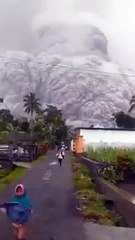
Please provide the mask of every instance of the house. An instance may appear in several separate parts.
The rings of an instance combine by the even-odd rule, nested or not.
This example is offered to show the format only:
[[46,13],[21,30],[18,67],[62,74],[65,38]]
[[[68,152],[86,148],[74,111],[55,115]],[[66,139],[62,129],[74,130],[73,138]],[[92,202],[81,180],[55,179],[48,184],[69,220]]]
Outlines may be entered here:
[[[121,147],[125,148],[126,147],[130,148],[135,147],[135,130],[133,129],[126,129],[108,128],[76,128],[75,131],[75,137],[72,141],[71,144],[71,148],[72,152],[73,150],[77,152],[78,153],[82,153],[87,151],[88,147],[94,147],[92,148],[101,147]],[[74,150],[73,148],[74,146]]]

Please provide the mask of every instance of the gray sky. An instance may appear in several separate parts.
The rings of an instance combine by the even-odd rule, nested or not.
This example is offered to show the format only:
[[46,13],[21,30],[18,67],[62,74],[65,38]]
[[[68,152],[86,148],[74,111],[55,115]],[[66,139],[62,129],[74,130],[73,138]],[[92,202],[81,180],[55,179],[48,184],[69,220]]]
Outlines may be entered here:
[[[6,50],[10,49],[11,50],[15,49],[18,50],[24,50],[22,49],[28,50],[31,46],[34,40],[33,37],[31,29],[31,23],[32,19],[39,10],[40,12],[40,6],[36,0],[0,0],[0,48]],[[34,4],[32,3],[35,2]]]
[[[102,29],[105,33],[108,39],[109,43],[109,51],[114,60],[119,62],[129,67],[134,67],[135,57],[135,15],[134,11],[135,7],[135,0],[67,0],[4,0],[0,0],[0,49],[7,50],[26,50],[31,51],[34,46],[36,40],[35,38],[34,31],[35,27],[43,25],[53,16],[55,17],[61,16],[62,21],[64,17],[65,17],[65,12],[76,11],[70,18],[67,18],[72,20],[72,16],[76,16],[77,21],[84,22],[94,23]],[[64,11],[64,13],[62,16],[62,11]]]

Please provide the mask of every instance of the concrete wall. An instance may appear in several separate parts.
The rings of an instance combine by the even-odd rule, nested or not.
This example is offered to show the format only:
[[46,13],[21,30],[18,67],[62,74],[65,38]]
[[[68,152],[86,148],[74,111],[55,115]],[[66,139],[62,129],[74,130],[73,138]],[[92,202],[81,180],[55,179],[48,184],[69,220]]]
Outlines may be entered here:
[[112,226],[105,226],[96,224],[89,222],[85,222],[87,223],[84,223],[85,232],[87,240],[88,239],[93,240],[97,239],[95,240],[134,240],[135,238],[135,229],[131,228],[116,227]]
[[87,166],[91,174],[91,176],[95,178],[95,182],[97,186],[97,190],[105,195],[106,198],[112,200],[115,204],[115,206],[117,210],[124,219],[126,224],[130,227],[135,227],[135,196],[133,196],[127,192],[123,190],[122,190],[113,184],[108,182],[105,180],[99,177],[98,176],[98,170],[102,168],[103,166],[103,164],[99,163],[96,162],[83,157],[81,158],[80,159],[81,163],[82,163]]
[[120,189],[121,188],[116,187],[115,185],[108,182],[101,178],[98,178],[97,181],[98,186],[101,192],[109,199],[113,200],[115,204],[116,208],[120,214],[124,219],[126,223],[129,227],[135,227],[135,196],[132,195],[125,191]]
[[119,147],[135,147],[135,131],[119,130],[107,130],[101,129],[103,130],[95,129],[80,129],[80,135],[82,135],[84,139],[85,143],[85,150],[87,150],[88,146],[95,148],[98,147]]
[[88,167],[89,171],[90,170],[92,177],[97,178],[99,174],[99,171],[101,168],[109,166],[110,164],[103,163],[97,162],[94,161],[87,158],[81,157],[80,159],[81,163]]

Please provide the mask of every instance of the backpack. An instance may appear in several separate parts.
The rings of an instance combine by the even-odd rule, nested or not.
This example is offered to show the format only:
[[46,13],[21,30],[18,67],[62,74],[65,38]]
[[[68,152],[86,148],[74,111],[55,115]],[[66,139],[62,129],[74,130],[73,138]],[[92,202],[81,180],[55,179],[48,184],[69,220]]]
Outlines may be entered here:
[[25,206],[21,204],[17,204],[19,205],[12,205],[7,208],[6,211],[7,216],[11,222],[12,221],[14,223],[19,224],[23,224],[29,221],[29,220],[31,216],[31,208]]

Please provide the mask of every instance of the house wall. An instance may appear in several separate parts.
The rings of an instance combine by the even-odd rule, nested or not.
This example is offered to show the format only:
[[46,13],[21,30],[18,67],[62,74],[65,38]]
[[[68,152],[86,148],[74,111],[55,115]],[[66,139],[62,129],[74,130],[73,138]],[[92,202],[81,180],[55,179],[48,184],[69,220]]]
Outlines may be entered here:
[[109,130],[87,129],[80,129],[80,135],[84,137],[83,138],[85,143],[85,150],[87,150],[88,146],[95,147],[105,147],[109,146],[114,147],[135,147],[135,131],[121,130]]

